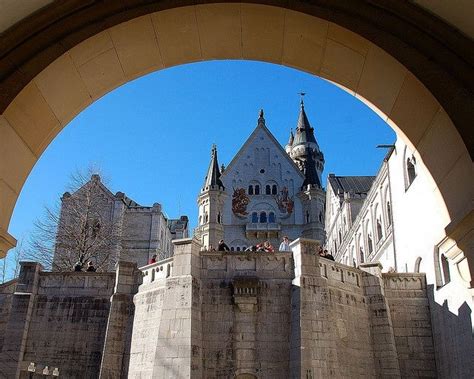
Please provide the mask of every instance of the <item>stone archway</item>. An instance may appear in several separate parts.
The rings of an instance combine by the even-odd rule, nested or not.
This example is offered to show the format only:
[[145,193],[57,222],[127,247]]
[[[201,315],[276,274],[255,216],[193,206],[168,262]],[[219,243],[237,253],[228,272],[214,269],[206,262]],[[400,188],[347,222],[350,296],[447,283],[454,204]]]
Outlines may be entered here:
[[77,114],[98,98],[122,84],[147,73],[174,65],[214,59],[242,59],[266,61],[293,67],[329,80],[349,91],[381,115],[410,144],[423,166],[431,175],[448,233],[459,243],[469,244],[472,221],[472,121],[474,117],[472,70],[468,54],[474,44],[442,22],[406,4],[393,1],[379,7],[366,0],[350,2],[310,2],[305,0],[294,4],[276,0],[264,3],[204,3],[197,5],[187,0],[179,3],[130,1],[125,5],[117,4],[70,2],[62,7],[53,4],[13,27],[2,36],[0,116],[0,256],[16,243],[7,232],[14,205],[28,174],[39,157],[58,132]]

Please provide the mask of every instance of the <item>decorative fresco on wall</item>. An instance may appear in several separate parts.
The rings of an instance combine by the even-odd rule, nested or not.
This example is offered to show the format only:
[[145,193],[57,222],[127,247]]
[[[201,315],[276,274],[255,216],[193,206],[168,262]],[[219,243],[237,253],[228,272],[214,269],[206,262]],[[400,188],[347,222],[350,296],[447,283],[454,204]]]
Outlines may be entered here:
[[247,208],[248,203],[249,205],[250,200],[247,194],[246,193],[244,188],[234,188],[234,190],[232,198],[232,210],[235,215],[239,217],[245,217],[248,215]]
[[294,208],[294,203],[293,199],[289,197],[287,187],[283,187],[281,191],[280,190],[280,195],[276,195],[275,198],[277,204],[279,209],[282,213],[286,213],[289,215],[291,214]]

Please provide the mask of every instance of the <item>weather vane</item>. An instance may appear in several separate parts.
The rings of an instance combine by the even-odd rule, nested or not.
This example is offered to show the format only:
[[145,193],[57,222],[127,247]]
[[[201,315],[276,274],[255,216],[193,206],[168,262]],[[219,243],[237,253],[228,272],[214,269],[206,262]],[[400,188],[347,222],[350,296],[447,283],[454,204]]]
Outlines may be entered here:
[[298,93],[300,96],[300,103],[303,104],[304,96],[307,94],[304,92],[300,92]]

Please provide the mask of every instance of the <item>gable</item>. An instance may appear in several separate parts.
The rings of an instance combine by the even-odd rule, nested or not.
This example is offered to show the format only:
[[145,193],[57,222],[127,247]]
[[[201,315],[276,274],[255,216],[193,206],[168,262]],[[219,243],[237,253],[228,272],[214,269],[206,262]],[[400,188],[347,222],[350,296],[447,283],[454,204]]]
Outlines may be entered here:
[[235,165],[250,156],[251,157],[258,158],[254,156],[259,153],[255,151],[256,144],[262,148],[271,149],[274,154],[272,158],[272,162],[276,159],[285,164],[291,173],[299,176],[304,180],[304,176],[293,161],[273,135],[264,125],[259,124],[245,142],[231,161],[226,169],[222,174],[221,178],[225,179],[227,177],[232,173],[235,168]]

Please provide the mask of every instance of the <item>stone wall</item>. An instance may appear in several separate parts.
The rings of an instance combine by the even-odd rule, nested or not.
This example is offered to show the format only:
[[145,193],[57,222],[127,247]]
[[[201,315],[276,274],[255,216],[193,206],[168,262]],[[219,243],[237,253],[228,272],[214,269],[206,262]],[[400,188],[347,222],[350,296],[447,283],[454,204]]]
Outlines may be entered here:
[[61,376],[69,378],[93,378],[98,377],[108,316],[110,307],[110,297],[113,293],[115,273],[43,273],[39,264],[22,261],[20,276],[14,292],[11,296],[11,305],[3,333],[4,342],[0,354],[0,362],[4,375],[9,378],[26,377],[28,365],[32,362],[36,363],[37,372],[41,372],[45,366],[52,368],[58,367]]
[[176,242],[175,255],[172,259],[142,268],[143,283],[134,299],[136,308],[133,330],[129,378],[230,378],[240,375],[253,375],[259,378],[371,377],[376,378],[434,376],[436,371],[425,279],[423,274],[407,275],[389,274],[382,276],[379,265],[368,264],[358,269],[321,258],[316,254],[318,241],[300,239],[292,243],[293,253],[278,252],[274,254],[252,253],[232,253],[200,251],[197,243],[189,239]]
[[426,278],[424,274],[404,274],[399,273],[395,274],[383,274],[383,278],[385,294],[389,306],[399,363],[402,377],[436,377],[435,353],[434,348],[430,309],[427,293]]

